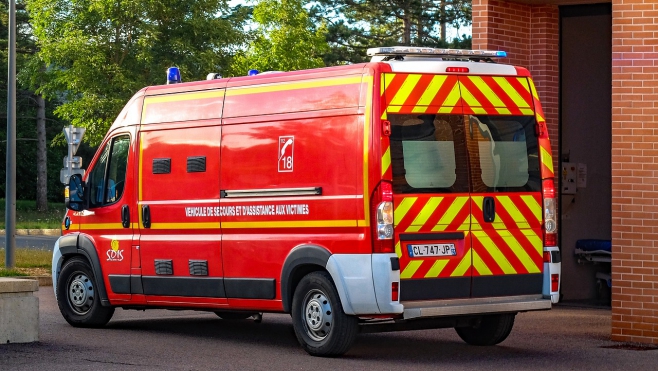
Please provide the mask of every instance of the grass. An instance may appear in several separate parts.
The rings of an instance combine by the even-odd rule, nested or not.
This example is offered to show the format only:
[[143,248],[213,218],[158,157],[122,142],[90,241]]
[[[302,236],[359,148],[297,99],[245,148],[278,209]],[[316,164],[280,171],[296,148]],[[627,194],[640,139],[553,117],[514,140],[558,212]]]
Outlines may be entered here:
[[[65,207],[63,203],[48,203],[48,211],[42,212],[36,210],[36,201],[22,200],[17,200],[16,209],[16,229],[57,229],[61,228],[61,224],[65,213]],[[5,212],[0,213],[0,229],[5,229]],[[5,208],[5,200],[0,198],[0,207],[4,212]]]
[[52,252],[48,250],[44,250],[28,248],[17,248],[14,255],[15,265],[14,269],[9,269],[5,268],[5,249],[0,247],[0,277],[32,276],[41,275],[49,275],[51,271]]

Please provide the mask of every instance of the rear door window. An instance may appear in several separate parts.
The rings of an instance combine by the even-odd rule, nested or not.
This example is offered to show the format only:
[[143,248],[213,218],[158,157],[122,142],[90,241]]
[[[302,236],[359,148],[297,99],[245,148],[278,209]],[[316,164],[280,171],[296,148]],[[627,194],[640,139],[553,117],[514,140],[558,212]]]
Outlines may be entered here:
[[473,183],[473,192],[508,192],[541,191],[541,180],[538,153],[538,143],[535,132],[535,120],[533,116],[498,116],[468,115],[467,120],[469,148]]
[[391,131],[390,142],[394,192],[402,194],[407,193],[449,193],[468,192],[468,170],[464,133],[464,115],[446,115],[424,114],[417,115],[405,114],[390,114],[389,118],[391,125]]

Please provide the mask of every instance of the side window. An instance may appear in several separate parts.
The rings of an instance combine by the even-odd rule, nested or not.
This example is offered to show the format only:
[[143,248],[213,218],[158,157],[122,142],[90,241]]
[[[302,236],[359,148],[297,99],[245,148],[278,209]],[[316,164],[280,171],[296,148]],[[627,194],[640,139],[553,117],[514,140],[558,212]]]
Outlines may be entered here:
[[463,128],[464,116],[427,114],[415,115],[394,115],[389,115],[392,132],[390,138],[394,193],[403,193],[468,192],[468,177],[467,158]]
[[130,139],[126,134],[112,139],[102,150],[100,157],[91,171],[88,179],[87,186],[90,196],[90,208],[102,206],[116,202],[121,198],[125,187],[125,182]]
[[541,182],[539,172],[539,164],[537,150],[537,141],[534,130],[535,122],[533,116],[468,116],[469,137],[471,158],[471,165],[473,169],[473,188],[475,192],[499,191],[504,192],[527,191],[537,191],[541,189]]

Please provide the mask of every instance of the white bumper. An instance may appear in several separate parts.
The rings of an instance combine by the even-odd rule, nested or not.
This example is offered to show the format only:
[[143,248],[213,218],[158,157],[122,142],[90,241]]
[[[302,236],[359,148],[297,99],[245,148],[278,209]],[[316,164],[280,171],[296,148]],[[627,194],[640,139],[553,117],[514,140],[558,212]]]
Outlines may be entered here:
[[61,270],[62,260],[63,262],[63,257],[60,251],[59,246],[59,238],[55,243],[53,250],[52,263],[52,276],[53,288],[55,292],[55,298],[57,294],[57,283],[59,274]]
[[344,313],[351,315],[386,314],[401,314],[405,308],[397,301],[392,301],[392,282],[400,282],[400,270],[392,270],[391,258],[397,259],[396,254],[334,254],[328,260],[326,268],[332,277],[340,297]]

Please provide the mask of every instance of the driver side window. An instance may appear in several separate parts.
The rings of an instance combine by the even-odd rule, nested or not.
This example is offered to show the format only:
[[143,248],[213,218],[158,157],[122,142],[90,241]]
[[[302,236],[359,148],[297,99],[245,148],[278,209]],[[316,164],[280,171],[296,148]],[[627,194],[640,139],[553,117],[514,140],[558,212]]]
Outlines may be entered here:
[[130,141],[129,136],[125,135],[113,138],[103,149],[99,158],[94,167],[91,171],[87,183],[87,187],[90,197],[89,203],[91,208],[103,206],[117,202],[122,196],[125,185],[126,172],[129,146]]

